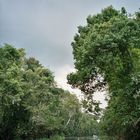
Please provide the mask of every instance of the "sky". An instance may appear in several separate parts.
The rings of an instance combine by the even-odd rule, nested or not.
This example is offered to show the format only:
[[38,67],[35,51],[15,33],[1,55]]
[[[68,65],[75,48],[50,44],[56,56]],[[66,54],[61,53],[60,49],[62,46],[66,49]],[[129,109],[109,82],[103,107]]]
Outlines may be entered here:
[[[25,48],[27,56],[34,57],[39,60],[41,64],[53,71],[56,80],[59,86],[65,89],[75,93],[79,96],[80,95],[80,91],[76,89],[72,89],[70,85],[67,84],[66,75],[71,72],[75,71],[73,62],[75,61],[73,59],[71,43],[79,25],[86,25],[86,19],[88,15],[93,15],[98,13],[104,8],[111,5],[115,8],[119,10],[124,6],[129,13],[133,13],[139,10],[140,6],[140,0],[0,0],[0,41],[1,47],[5,43],[10,44],[17,48]],[[104,102],[104,96],[98,93],[97,98]]]

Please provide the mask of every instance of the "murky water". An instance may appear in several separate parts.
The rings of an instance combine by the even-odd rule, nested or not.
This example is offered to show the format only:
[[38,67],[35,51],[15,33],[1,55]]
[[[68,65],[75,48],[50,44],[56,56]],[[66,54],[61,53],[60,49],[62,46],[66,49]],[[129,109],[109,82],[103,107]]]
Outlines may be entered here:
[[100,139],[96,136],[92,136],[94,137],[66,137],[65,140],[98,140]]

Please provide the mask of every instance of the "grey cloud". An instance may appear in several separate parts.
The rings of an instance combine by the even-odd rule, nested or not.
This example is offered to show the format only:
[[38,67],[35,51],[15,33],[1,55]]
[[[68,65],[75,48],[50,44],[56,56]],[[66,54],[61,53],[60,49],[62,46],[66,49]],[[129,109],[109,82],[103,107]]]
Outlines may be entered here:
[[40,60],[43,65],[50,67],[54,71],[65,65],[69,65],[73,68],[73,62],[72,49],[70,45],[74,35],[77,31],[77,26],[86,24],[86,17],[90,14],[94,14],[98,12],[103,8],[109,5],[112,5],[117,8],[124,6],[131,12],[136,10],[139,8],[140,2],[139,0],[132,0],[128,1],[118,0],[76,0],[0,0],[0,43],[7,43],[12,44],[16,47],[20,47],[25,48],[28,56],[33,56]]

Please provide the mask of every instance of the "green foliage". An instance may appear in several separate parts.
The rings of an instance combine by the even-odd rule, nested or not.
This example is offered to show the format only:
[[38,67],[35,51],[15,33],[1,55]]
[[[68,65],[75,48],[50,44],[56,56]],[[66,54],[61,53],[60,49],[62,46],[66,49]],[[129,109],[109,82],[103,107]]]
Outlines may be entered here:
[[18,50],[6,44],[4,47],[0,48],[0,104],[0,114],[1,112],[0,121],[0,139],[9,139],[11,140],[18,136],[25,137],[32,137],[30,136],[36,137],[36,135],[39,135],[40,131],[40,127],[44,127],[44,123],[42,126],[42,118],[38,115],[41,115],[38,113],[44,112],[42,111],[47,110],[47,108],[51,103],[57,99],[57,97],[60,93],[56,86],[55,81],[54,83],[54,78],[50,70],[44,68],[38,61],[33,58],[28,58],[30,59],[25,58],[25,54],[23,49]]
[[121,11],[116,10],[111,6],[103,9],[101,13],[87,18],[87,25],[84,27],[79,26],[78,34],[76,34],[72,43],[75,67],[77,71],[68,75],[68,83],[74,87],[78,87],[83,92],[84,92],[87,98],[86,100],[90,100],[87,107],[89,112],[93,112],[96,115],[99,110],[93,105],[96,105],[96,101],[93,100],[93,95],[96,91],[107,90],[108,105],[101,120],[101,127],[104,133],[110,136],[114,136],[118,139],[139,139],[140,137],[138,131],[140,130],[139,123],[140,109],[139,111],[140,104],[139,100],[140,90],[140,78],[140,38],[140,22],[139,17],[137,12],[136,16],[128,17],[126,10],[123,7]]
[[[33,58],[26,58],[25,53],[23,49],[16,49],[9,45],[5,44],[4,46],[0,48],[0,110],[0,139],[4,140],[25,139],[36,139],[44,137],[49,138],[52,140],[59,140],[63,139],[62,135],[92,135],[95,131],[91,124],[97,125],[96,121],[91,117],[81,112],[81,106],[78,100],[75,95],[70,94],[69,92],[57,87],[52,72],[41,65],[37,59]],[[84,123],[87,119],[88,119],[88,123]]]
[[22,79],[20,75],[22,74],[21,70],[20,69],[21,63],[20,54],[17,50],[6,44],[4,48],[0,48],[0,92],[0,111],[1,115],[0,120],[0,139],[9,139],[9,138],[13,139],[16,130],[18,126],[22,125],[23,122],[28,122],[28,118],[30,115],[30,113],[26,110],[24,104],[23,106],[21,98],[24,96],[24,93],[22,89]]

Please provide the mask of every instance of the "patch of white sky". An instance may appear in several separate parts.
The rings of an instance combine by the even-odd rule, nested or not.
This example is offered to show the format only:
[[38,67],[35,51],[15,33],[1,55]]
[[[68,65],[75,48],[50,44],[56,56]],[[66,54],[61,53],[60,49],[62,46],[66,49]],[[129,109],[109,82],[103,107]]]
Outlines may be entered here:
[[[69,65],[66,65],[58,69],[56,73],[54,74],[56,75],[55,79],[57,82],[58,86],[64,89],[69,91],[74,94],[76,94],[77,97],[81,100],[85,99],[84,98],[84,96],[79,89],[72,88],[71,85],[67,84],[67,75],[72,72],[74,72],[77,70],[73,69],[75,68]],[[93,98],[95,100],[100,101],[101,105],[100,103],[100,107],[105,108],[107,106],[107,102],[105,100],[105,96],[106,92],[104,91],[102,92],[95,92]]]

